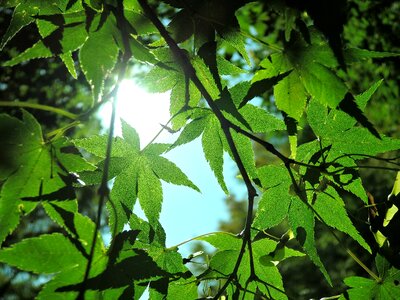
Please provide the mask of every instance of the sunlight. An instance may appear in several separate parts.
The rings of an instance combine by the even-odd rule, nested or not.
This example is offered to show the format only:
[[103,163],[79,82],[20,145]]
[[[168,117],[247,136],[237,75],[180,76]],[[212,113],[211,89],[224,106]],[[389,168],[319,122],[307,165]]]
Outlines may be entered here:
[[[123,119],[137,131],[140,137],[141,149],[150,142],[159,131],[162,128],[160,124],[166,124],[169,119],[169,93],[149,93],[137,85],[133,79],[126,79],[121,82],[118,93],[117,112],[115,135],[122,135],[120,119]],[[105,106],[100,114],[106,128],[108,127],[109,117],[111,114],[111,104]],[[156,142],[167,142],[170,135],[165,129],[162,134],[157,138]]]

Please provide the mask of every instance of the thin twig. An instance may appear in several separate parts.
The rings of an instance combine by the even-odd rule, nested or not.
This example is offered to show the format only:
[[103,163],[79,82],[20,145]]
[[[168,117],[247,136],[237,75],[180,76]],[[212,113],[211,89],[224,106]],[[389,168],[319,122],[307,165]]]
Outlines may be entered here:
[[13,107],[30,108],[35,109],[52,112],[66,117],[70,119],[75,120],[78,118],[78,115],[53,106],[44,105],[40,104],[27,102],[13,101],[0,101],[0,107]]
[[109,166],[110,162],[116,115],[117,99],[118,90],[120,82],[124,79],[126,72],[128,62],[132,55],[129,43],[129,35],[126,23],[127,21],[124,16],[123,9],[123,5],[122,1],[118,1],[117,8],[115,12],[118,26],[121,31],[122,38],[124,49],[118,76],[117,84],[110,96],[112,97],[112,112],[110,122],[110,127],[108,137],[106,153],[106,157],[104,161],[104,166],[101,183],[98,191],[99,197],[98,211],[91,246],[88,260],[81,288],[77,297],[77,299],[82,300],[84,299],[87,283],[89,277],[95,249],[97,241],[97,237],[101,222],[101,218],[106,198],[109,196],[108,181]]

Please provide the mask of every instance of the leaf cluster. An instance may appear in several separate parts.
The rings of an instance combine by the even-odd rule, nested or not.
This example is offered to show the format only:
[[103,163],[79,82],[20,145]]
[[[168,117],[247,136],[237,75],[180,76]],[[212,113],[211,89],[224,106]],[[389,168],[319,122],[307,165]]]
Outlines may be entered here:
[[[365,114],[365,108],[383,80],[375,81],[367,90],[355,92],[345,80],[347,72],[355,64],[375,58],[396,59],[397,53],[372,51],[343,45],[341,36],[345,23],[346,2],[271,1],[270,7],[247,1],[171,0],[149,4],[146,0],[104,1],[2,1],[3,6],[13,8],[13,16],[0,44],[3,49],[26,26],[35,25],[40,36],[32,46],[2,64],[5,69],[33,59],[59,58],[74,79],[81,71],[92,91],[93,101],[88,110],[79,115],[52,106],[21,104],[13,105],[50,111],[72,119],[72,123],[44,135],[41,125],[33,115],[23,109],[21,118],[5,114],[0,114],[0,132],[2,143],[0,173],[0,244],[16,229],[22,218],[40,206],[61,231],[25,239],[0,250],[0,261],[26,271],[52,276],[38,295],[39,299],[65,298],[90,299],[99,295],[106,299],[139,299],[148,287],[151,299],[197,299],[199,286],[212,280],[221,283],[213,298],[287,299],[284,281],[278,267],[287,258],[307,256],[331,285],[331,277],[319,255],[315,240],[316,224],[323,224],[336,241],[372,278],[348,277],[343,279],[348,288],[340,297],[344,299],[397,299],[400,244],[387,231],[389,224],[398,224],[398,180],[395,184],[385,210],[378,210],[372,197],[368,197],[359,174],[359,161],[400,148],[400,141],[380,134]],[[248,205],[243,231],[236,236],[225,232],[205,234],[194,239],[208,243],[217,249],[202,273],[196,274],[187,266],[198,254],[183,258],[176,247],[166,247],[166,234],[159,219],[163,201],[162,181],[199,190],[177,165],[163,156],[166,152],[201,137],[204,155],[223,191],[230,195],[223,174],[224,152],[234,160],[247,189]],[[126,122],[122,121],[122,137],[114,137],[115,96],[131,60],[145,64],[149,70],[140,83],[153,93],[170,91],[171,130],[180,133],[174,143],[141,145],[138,133]],[[69,139],[64,131],[86,121],[105,102],[112,102],[114,111],[108,134]],[[244,24],[244,16],[257,9],[265,15],[270,11],[285,17],[283,33],[278,45],[269,43],[268,36],[256,35],[252,24]],[[83,186],[99,186],[98,219],[92,220],[79,211],[75,192]],[[344,200],[345,194],[369,211],[371,226],[377,242],[370,242],[360,233]],[[376,258],[377,274],[342,243],[338,231],[347,235],[368,253],[381,252]],[[253,147],[255,142],[280,161],[276,164],[256,165]],[[265,138],[277,132],[287,135],[291,153],[283,153],[275,143]],[[106,246],[100,230],[104,205],[112,242]],[[251,102],[256,97],[262,97],[272,92],[273,111]],[[282,223],[287,224],[287,232],[280,238],[272,236],[268,230]],[[265,58],[256,61],[251,58],[253,42],[265,50]],[[297,136],[307,125],[313,136],[308,142],[299,142]],[[170,16],[166,27],[157,13],[164,9]],[[146,219],[139,217],[132,211],[138,201]],[[113,87],[106,94],[105,83],[108,79]],[[398,164],[394,162],[389,171],[398,171]],[[234,54],[243,63],[235,65]]]

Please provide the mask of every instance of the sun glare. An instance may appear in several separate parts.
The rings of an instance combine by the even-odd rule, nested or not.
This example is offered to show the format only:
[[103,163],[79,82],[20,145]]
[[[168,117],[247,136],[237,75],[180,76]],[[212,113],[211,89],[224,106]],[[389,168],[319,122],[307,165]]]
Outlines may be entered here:
[[[140,143],[142,148],[149,143],[160,130],[162,128],[161,124],[166,124],[169,119],[169,93],[149,93],[137,85],[133,79],[121,81],[118,92],[117,115],[115,131],[115,135],[122,135],[120,119],[122,119],[134,128],[135,128],[140,137]],[[111,105],[104,108],[105,114],[101,113],[103,119],[106,126],[108,126],[109,119],[108,117],[111,113]],[[164,131],[157,139],[156,142],[166,142],[170,135]]]

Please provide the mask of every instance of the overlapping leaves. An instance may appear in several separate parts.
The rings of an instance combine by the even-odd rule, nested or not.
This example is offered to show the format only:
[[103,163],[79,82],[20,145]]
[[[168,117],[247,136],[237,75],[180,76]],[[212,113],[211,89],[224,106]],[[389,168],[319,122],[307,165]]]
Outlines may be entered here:
[[1,153],[1,178],[4,182],[1,189],[0,200],[0,221],[2,225],[0,231],[0,242],[4,241],[7,235],[13,231],[18,224],[21,216],[32,211],[40,201],[68,201],[75,198],[72,184],[75,179],[70,173],[93,169],[93,167],[79,156],[68,151],[69,143],[63,139],[53,142],[47,142],[43,140],[41,128],[39,124],[33,116],[27,112],[23,110],[23,121],[5,114],[0,115],[1,139],[4,146]]
[[[262,239],[252,243],[253,257],[255,265],[256,278],[252,277],[250,266],[250,256],[248,251],[246,251],[242,260],[238,273],[240,276],[232,282],[233,288],[228,289],[228,294],[232,297],[244,297],[252,295],[268,296],[274,299],[288,299],[284,292],[282,278],[276,265],[280,262],[290,257],[303,256],[304,254],[298,251],[285,247],[279,247],[277,242],[267,239]],[[199,277],[203,279],[227,278],[233,271],[242,243],[241,239],[236,236],[223,233],[206,236],[198,239],[208,242],[218,250],[209,263],[209,268]]]
[[[141,206],[150,223],[156,224],[160,214],[163,197],[162,192],[161,180],[170,183],[180,185],[184,185],[199,191],[199,190],[174,163],[160,155],[168,149],[169,145],[165,144],[150,144],[141,151],[139,137],[135,130],[123,121],[122,129],[123,139],[118,137],[114,139],[110,165],[110,179],[115,178],[108,205],[110,216],[110,224],[115,232],[120,232],[125,224],[127,223],[137,198],[138,198]],[[101,158],[105,156],[104,150],[106,145],[107,136],[93,136],[93,137],[74,141],[75,145]],[[97,172],[90,174],[83,174],[83,181],[87,177],[93,183],[100,183],[103,167],[101,161],[98,166]]]

